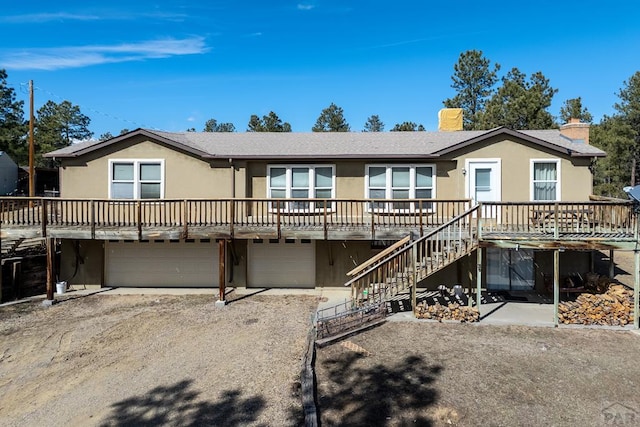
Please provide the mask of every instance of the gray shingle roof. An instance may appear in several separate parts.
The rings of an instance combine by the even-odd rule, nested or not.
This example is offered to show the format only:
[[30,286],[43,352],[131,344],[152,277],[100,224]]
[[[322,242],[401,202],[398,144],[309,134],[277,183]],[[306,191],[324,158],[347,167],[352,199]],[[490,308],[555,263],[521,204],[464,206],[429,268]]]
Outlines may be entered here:
[[505,128],[499,128],[488,131],[425,132],[381,132],[377,133],[365,132],[292,133],[222,132],[167,132],[140,129],[106,141],[83,142],[48,153],[45,157],[76,157],[99,148],[107,146],[137,134],[142,134],[168,144],[205,157],[226,158],[380,158],[437,157],[468,145],[502,133],[573,156],[605,156],[604,152],[593,146],[580,142],[574,142],[570,139],[561,135],[559,130],[513,131]]

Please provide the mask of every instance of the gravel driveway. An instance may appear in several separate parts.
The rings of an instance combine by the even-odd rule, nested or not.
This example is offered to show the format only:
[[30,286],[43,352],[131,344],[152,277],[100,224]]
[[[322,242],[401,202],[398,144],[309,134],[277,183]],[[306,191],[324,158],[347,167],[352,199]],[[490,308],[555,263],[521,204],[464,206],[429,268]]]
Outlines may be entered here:
[[215,309],[212,296],[94,295],[79,297],[71,293],[64,296],[63,302],[44,309],[39,301],[0,307],[0,425],[7,426],[184,426],[188,425],[227,426],[284,426],[300,424],[300,403],[298,382],[308,331],[319,300],[315,296],[273,296],[255,295],[237,299],[221,309]]

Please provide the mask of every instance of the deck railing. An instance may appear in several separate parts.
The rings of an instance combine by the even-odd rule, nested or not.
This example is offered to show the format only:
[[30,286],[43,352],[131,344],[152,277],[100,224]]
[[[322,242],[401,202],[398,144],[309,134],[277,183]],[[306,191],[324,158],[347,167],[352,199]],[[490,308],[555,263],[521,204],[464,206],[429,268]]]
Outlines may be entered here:
[[637,233],[637,221],[633,203],[629,201],[591,201],[587,202],[483,202],[477,216],[481,219],[479,227],[481,235],[498,234],[513,234],[528,235],[545,234],[556,238],[574,235],[578,237],[589,235],[615,234],[633,236]]
[[[470,209],[470,200],[450,200],[428,199],[407,201],[366,199],[241,199],[128,200],[0,197],[0,222],[3,227],[20,227],[41,228],[44,236],[49,228],[107,229],[111,228],[152,229],[178,229],[187,235],[190,230],[210,228],[223,235],[232,236],[237,232],[245,236],[253,230],[264,228],[278,237],[283,230],[309,230],[320,233],[334,230],[347,231],[361,231],[372,237],[379,231],[399,229],[408,230],[421,236]],[[590,201],[586,202],[482,202],[475,215],[473,225],[479,224],[479,235],[501,234],[544,235],[548,237],[579,236],[602,234],[636,235],[638,225],[633,203],[624,201]]]
[[398,200],[348,199],[249,199],[121,200],[50,198],[22,198],[0,197],[0,219],[3,226],[34,227],[82,227],[97,228],[120,227],[143,228],[166,228],[179,227],[187,231],[191,228],[204,227],[226,227],[231,236],[235,228],[270,227],[279,230],[286,228],[308,228],[312,229],[353,228],[374,229],[380,227],[409,227],[417,229],[420,233],[424,230],[441,224],[468,208],[470,200],[443,200],[431,199],[404,201],[399,204]]

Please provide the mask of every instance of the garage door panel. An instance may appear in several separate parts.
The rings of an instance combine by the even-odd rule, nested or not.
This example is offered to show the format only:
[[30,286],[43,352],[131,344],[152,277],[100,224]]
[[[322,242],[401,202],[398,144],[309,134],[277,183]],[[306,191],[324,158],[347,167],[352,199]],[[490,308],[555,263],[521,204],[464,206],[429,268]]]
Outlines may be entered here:
[[299,241],[291,242],[272,242],[268,241],[258,242],[250,241],[248,248],[248,287],[290,287],[311,288],[315,287],[315,242],[303,242]]
[[218,248],[216,244],[209,242],[166,242],[108,242],[107,246],[106,269],[106,286],[157,287],[217,287],[218,275]]

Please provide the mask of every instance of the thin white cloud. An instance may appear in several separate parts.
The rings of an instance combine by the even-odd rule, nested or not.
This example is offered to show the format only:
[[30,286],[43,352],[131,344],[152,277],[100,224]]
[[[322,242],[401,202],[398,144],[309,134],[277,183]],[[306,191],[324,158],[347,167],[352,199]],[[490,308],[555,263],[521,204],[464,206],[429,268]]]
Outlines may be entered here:
[[152,19],[176,22],[181,22],[188,18],[188,15],[183,13],[174,13],[158,11],[154,11],[138,13],[127,13],[107,11],[96,14],[88,14],[61,12],[40,13],[4,16],[0,16],[0,23],[13,24],[40,24],[52,22],[77,21],[96,21],[100,20],[121,21],[129,21],[139,19]]
[[315,5],[311,4],[310,4],[301,3],[297,4],[297,9],[300,10],[310,10],[315,8]]
[[109,63],[115,63],[164,58],[183,55],[200,54],[210,51],[202,37],[195,37],[186,39],[170,39],[154,40],[136,43],[128,43],[116,45],[94,45],[70,47],[42,48],[0,51],[0,67],[8,69],[21,70],[54,70],[68,68],[76,68]]
[[97,15],[75,14],[63,12],[59,12],[55,13],[42,13],[6,16],[0,16],[0,22],[17,24],[22,23],[42,23],[56,21],[92,21],[101,19]]

